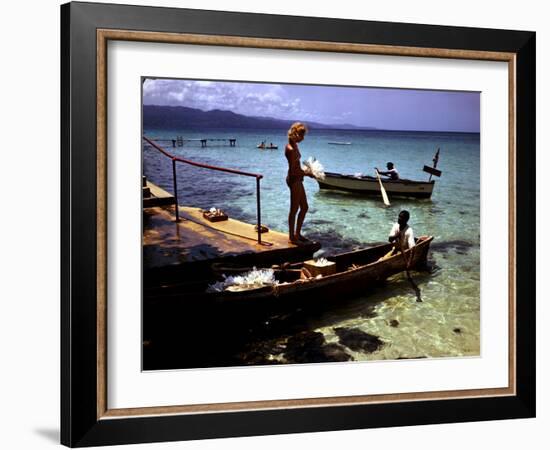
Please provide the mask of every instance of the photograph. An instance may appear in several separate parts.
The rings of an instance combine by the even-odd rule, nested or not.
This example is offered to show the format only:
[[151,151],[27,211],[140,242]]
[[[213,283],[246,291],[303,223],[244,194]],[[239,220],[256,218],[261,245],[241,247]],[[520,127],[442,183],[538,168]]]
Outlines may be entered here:
[[407,89],[396,86],[349,86],[227,80],[167,78],[145,75],[141,77],[142,244],[142,371],[296,364],[365,363],[369,361],[480,357],[480,92],[451,90]]

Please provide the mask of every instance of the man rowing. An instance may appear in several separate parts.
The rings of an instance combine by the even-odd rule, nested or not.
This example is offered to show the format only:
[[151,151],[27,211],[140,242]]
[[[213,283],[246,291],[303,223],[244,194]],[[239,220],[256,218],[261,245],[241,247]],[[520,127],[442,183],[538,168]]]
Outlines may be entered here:
[[387,165],[387,171],[379,171],[378,168],[374,169],[381,175],[387,176],[391,180],[398,180],[399,178],[399,174],[397,170],[392,162],[388,162]]

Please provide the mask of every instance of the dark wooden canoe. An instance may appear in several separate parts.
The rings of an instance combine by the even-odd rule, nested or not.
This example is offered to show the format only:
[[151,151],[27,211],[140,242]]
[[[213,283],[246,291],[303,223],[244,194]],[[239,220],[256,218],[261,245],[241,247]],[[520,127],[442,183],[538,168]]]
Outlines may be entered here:
[[[410,252],[413,251],[411,269],[422,267],[426,265],[429,247],[434,237],[419,237],[413,250],[405,250],[405,254],[398,253],[386,259],[379,260],[392,249],[392,243],[335,255],[326,259],[336,263],[336,273],[325,277],[304,279],[300,278],[303,262],[288,264],[275,269],[275,276],[280,281],[278,285],[243,291],[206,292],[208,285],[216,280],[198,280],[194,283],[174,284],[144,290],[144,301],[159,306],[163,304],[177,304],[191,308],[231,308],[235,307],[254,308],[281,308],[311,302],[331,301],[336,302],[344,296],[358,295],[369,287],[384,280],[390,276],[405,270],[405,256],[409,259]],[[228,268],[227,274],[235,274],[238,268]],[[244,272],[248,268],[243,268],[239,271]]]

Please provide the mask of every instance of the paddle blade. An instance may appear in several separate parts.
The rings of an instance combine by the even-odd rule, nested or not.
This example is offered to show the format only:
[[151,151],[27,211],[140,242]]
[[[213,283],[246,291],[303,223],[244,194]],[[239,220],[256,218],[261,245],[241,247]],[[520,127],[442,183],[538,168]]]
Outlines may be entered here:
[[381,180],[380,175],[377,170],[377,175],[381,192],[384,205],[386,206],[390,206],[390,203],[385,189],[383,185]]
[[385,189],[382,184],[381,187],[381,192],[382,194],[383,202],[385,205],[386,206],[390,206],[390,203]]

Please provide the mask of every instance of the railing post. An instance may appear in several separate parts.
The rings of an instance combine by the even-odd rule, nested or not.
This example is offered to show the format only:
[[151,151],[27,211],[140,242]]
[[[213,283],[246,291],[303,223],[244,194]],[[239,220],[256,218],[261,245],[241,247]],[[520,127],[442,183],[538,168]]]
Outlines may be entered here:
[[176,159],[172,159],[173,179],[173,184],[175,203],[175,208],[176,222],[180,222],[179,215],[179,209],[177,185],[176,170]]
[[260,181],[261,177],[257,175],[256,179],[257,199],[257,220],[258,240],[258,244],[261,244],[261,214],[260,193]]

